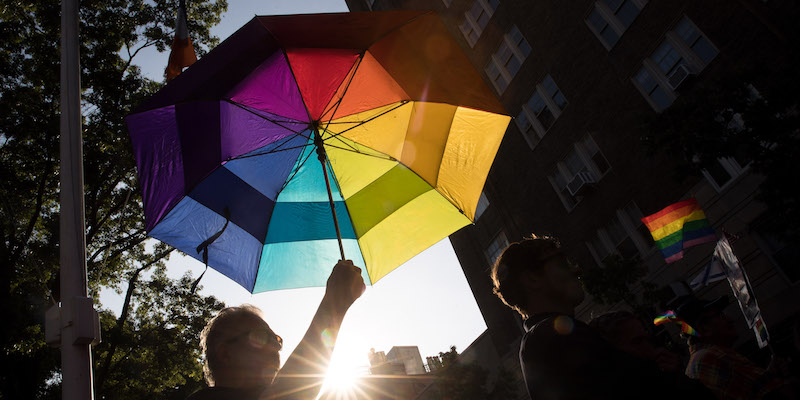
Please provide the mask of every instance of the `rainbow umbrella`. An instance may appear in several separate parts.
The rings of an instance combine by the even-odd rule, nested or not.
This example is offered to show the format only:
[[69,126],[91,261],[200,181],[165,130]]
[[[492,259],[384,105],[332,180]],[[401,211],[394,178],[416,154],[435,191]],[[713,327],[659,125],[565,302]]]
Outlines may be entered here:
[[323,286],[336,260],[347,257],[363,268],[365,282],[372,284],[412,257],[472,221],[490,167],[510,119],[434,12],[380,12],[256,17],[145,102],[126,118],[137,162],[148,234],[207,264],[254,293],[278,289]]

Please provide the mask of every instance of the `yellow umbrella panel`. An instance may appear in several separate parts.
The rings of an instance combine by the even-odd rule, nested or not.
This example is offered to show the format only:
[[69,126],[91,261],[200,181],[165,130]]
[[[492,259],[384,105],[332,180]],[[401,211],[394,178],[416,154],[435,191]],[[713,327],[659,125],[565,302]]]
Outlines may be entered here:
[[350,218],[371,282],[375,282],[409,259],[472,221],[485,180],[510,119],[504,115],[441,103],[403,101],[331,121],[323,135],[326,153]]

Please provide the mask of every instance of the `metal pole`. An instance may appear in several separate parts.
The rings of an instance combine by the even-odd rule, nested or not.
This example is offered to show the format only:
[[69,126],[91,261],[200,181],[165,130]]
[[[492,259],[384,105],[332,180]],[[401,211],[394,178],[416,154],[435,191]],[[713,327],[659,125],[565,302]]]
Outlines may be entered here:
[[315,134],[314,141],[318,158],[322,166],[322,170],[324,177],[328,196],[331,209],[341,256],[341,260],[345,260],[345,257],[338,220],[336,213],[330,185],[327,172],[326,161],[327,157],[323,147],[323,142],[319,131],[319,127],[315,125],[314,134]]
[[62,399],[93,399],[91,359],[90,344],[78,339],[83,306],[88,298],[86,264],[82,153],[80,98],[79,41],[79,9],[78,0],[62,0],[61,55],[61,69],[60,164],[60,245],[61,337],[62,373]]

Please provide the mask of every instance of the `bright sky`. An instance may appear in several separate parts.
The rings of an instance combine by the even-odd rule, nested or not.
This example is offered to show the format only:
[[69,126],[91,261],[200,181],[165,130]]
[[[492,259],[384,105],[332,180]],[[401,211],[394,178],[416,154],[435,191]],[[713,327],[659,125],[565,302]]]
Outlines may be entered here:
[[[484,322],[448,239],[444,239],[397,269],[368,289],[349,311],[342,327],[334,355],[334,369],[366,373],[368,365],[367,354],[371,348],[387,352],[394,346],[419,346],[422,358],[448,350],[452,344],[462,351],[487,328]],[[286,341],[282,356],[284,361],[303,336],[324,292],[323,288],[287,290],[252,295],[229,279],[210,268],[201,281],[202,294],[215,296],[229,305],[251,303],[264,310],[268,324]],[[315,13],[348,11],[343,0],[229,0],[229,8],[222,21],[212,32],[223,40],[256,15]],[[146,75],[152,79],[161,80],[169,53],[151,52],[142,54],[139,64]],[[189,270],[197,277],[203,270],[203,264],[184,255],[174,254],[168,263],[170,275],[177,278]],[[122,297],[108,290],[101,293],[101,300],[104,306],[120,313]]]

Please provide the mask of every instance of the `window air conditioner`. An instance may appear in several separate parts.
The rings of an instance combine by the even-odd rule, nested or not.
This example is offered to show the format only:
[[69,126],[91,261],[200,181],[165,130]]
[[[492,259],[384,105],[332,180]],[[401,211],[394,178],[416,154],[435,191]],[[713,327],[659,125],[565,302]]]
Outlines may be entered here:
[[594,178],[590,172],[583,171],[576,174],[574,178],[568,183],[567,187],[569,192],[572,196],[576,196],[582,194],[591,184],[595,183]]
[[682,64],[677,66],[675,70],[668,76],[668,80],[669,84],[673,90],[677,89],[682,83],[691,73],[686,65]]

